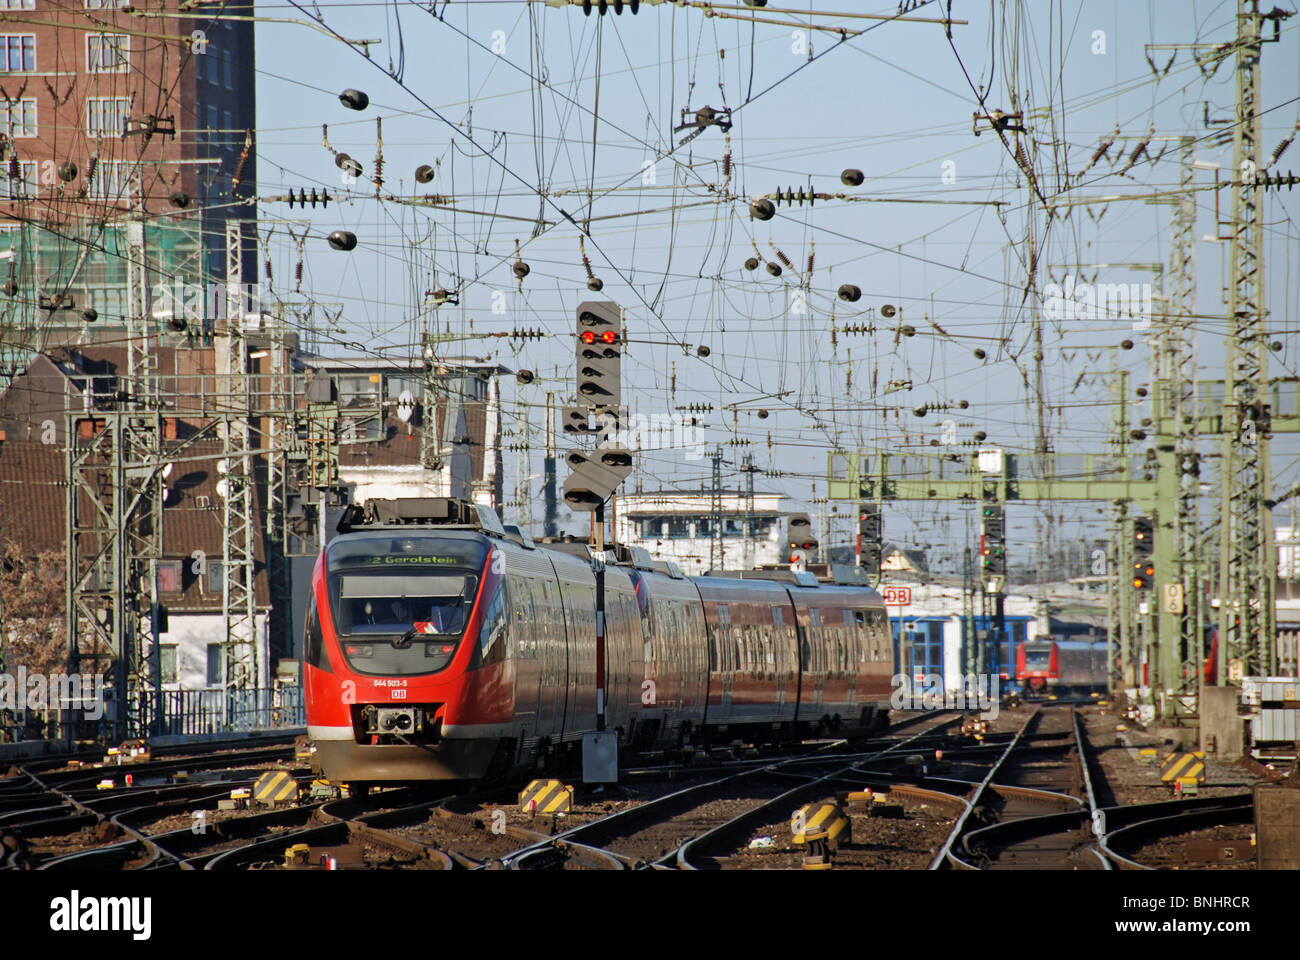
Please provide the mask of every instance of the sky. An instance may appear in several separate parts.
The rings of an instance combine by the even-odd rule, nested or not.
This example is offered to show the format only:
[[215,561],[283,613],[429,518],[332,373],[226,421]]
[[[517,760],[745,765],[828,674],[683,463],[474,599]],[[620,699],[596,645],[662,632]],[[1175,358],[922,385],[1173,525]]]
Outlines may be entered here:
[[[1041,329],[1044,422],[1053,451],[1105,452],[1113,414],[1107,374],[1117,364],[1135,387],[1150,383],[1155,341],[1129,317],[1051,315],[1052,282],[1153,284],[1169,258],[1170,203],[1147,199],[1179,185],[1179,151],[1164,137],[1196,137],[1197,305],[1194,328],[1200,378],[1222,378],[1224,312],[1214,184],[1232,164],[1232,142],[1220,143],[1234,100],[1232,59],[1214,66],[1211,46],[1234,36],[1235,2],[953,2],[951,41],[941,23],[831,17],[824,10],[862,11],[858,3],[768,4],[756,24],[739,2],[710,17],[697,7],[642,3],[638,15],[584,16],[579,6],[503,0],[439,3],[258,3],[258,195],[268,199],[302,187],[329,188],[329,208],[305,211],[271,199],[260,204],[260,233],[285,300],[317,302],[323,353],[415,359],[424,325],[447,336],[441,352],[482,357],[537,374],[528,387],[504,380],[506,443],[530,438],[537,475],[545,397],[572,395],[575,309],[584,299],[612,299],[627,310],[624,402],[645,418],[696,417],[710,448],[722,449],[724,485],[738,485],[743,456],[752,455],[760,489],[782,491],[814,514],[835,508],[831,542],[846,542],[853,505],[824,505],[828,450],[868,448],[905,452],[972,449],[980,443],[1032,452],[1037,432],[1035,329]],[[1270,191],[1264,204],[1266,296],[1273,376],[1296,376],[1300,262],[1294,193]],[[1300,126],[1300,17],[1262,50],[1263,155]],[[925,503],[886,508],[886,539],[956,557],[966,540],[963,508]],[[641,486],[699,489],[711,473],[696,447],[670,446],[640,454]],[[1052,507],[1058,543],[1104,536],[1105,504]],[[1047,508],[1023,503],[1008,511],[1013,564],[1044,540]],[[1284,488],[1297,481],[1297,439],[1279,436],[1273,443],[1274,484]],[[749,202],[760,195],[799,189],[832,196],[779,204],[772,220],[753,219]],[[729,110],[730,129],[712,124],[684,143],[700,107]],[[323,239],[337,228],[356,233],[356,250],[336,252]],[[974,113],[1019,113],[1002,138]],[[343,88],[364,90],[371,103],[358,113],[338,101]],[[338,150],[364,167],[354,182],[335,164]],[[304,228],[302,291],[289,288]],[[460,302],[430,307],[425,292],[442,288]],[[1150,413],[1135,391],[1127,398],[1133,422]],[[944,3],[929,2],[909,15],[941,19]],[[514,496],[513,454],[505,455],[507,498]],[[856,303],[836,297],[844,283],[861,289]],[[588,291],[584,253],[603,290]],[[861,170],[861,186],[842,183],[844,169]],[[530,266],[522,283],[511,272],[517,256]],[[372,183],[382,133],[382,185]],[[421,164],[435,168],[431,183],[415,182]],[[1276,167],[1300,166],[1294,145]],[[502,337],[514,330],[541,331],[541,338]],[[1013,154],[1018,143],[1036,190]]]

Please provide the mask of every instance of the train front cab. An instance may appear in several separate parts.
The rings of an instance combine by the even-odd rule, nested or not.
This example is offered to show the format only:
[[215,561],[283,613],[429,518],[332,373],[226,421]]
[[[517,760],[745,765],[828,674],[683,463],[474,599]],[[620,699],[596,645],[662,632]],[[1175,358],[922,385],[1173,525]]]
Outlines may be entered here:
[[504,669],[505,598],[503,577],[485,536],[468,531],[375,530],[335,538],[317,563],[305,629],[303,669],[309,730],[323,771],[330,779],[351,782],[392,782],[483,777],[494,763],[500,738],[489,734],[508,729],[513,711],[512,691]]
[[1044,696],[1056,687],[1059,674],[1056,644],[1050,641],[1029,641],[1019,645],[1017,653],[1016,680],[1028,696]]

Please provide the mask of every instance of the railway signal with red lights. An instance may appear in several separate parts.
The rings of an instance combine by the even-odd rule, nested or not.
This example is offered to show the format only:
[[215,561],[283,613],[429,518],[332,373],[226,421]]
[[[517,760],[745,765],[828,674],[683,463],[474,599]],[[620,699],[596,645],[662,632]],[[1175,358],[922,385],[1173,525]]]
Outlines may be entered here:
[[621,394],[621,358],[622,354],[621,313],[617,304],[612,301],[586,301],[579,305],[577,312],[577,392],[589,406],[598,408],[619,406]]
[[1152,590],[1155,582],[1155,569],[1152,557],[1154,550],[1154,524],[1150,518],[1136,518],[1133,523],[1134,537],[1134,557],[1132,582],[1135,590],[1142,591]]
[[1134,523],[1134,547],[1135,555],[1142,557],[1151,555],[1154,550],[1154,526],[1152,520],[1145,518],[1135,518]]
[[1133,586],[1136,590],[1143,591],[1152,590],[1154,582],[1155,569],[1151,560],[1136,562],[1133,567]]
[[811,522],[807,514],[796,513],[791,515],[788,521],[787,550],[788,561],[793,569],[800,568],[815,559],[819,544],[813,533]]

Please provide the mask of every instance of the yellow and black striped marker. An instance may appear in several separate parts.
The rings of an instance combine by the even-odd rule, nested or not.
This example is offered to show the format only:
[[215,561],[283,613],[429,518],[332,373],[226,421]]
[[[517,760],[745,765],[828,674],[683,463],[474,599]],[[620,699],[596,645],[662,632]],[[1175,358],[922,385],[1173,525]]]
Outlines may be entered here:
[[849,819],[838,804],[827,802],[805,804],[791,816],[791,824],[793,843],[797,845],[810,844],[816,841],[824,841],[835,849],[843,843],[851,842],[851,825]]
[[1204,752],[1176,752],[1167,756],[1161,763],[1161,782],[1171,783],[1188,778],[1193,778],[1199,782],[1204,782],[1206,778],[1204,758]]
[[530,782],[519,795],[519,808],[525,813],[548,814],[567,812],[573,807],[573,788],[556,779],[538,779]]
[[299,794],[299,788],[295,779],[286,771],[270,771],[259,777],[253,788],[253,799],[261,803],[274,806],[279,803],[296,801]]

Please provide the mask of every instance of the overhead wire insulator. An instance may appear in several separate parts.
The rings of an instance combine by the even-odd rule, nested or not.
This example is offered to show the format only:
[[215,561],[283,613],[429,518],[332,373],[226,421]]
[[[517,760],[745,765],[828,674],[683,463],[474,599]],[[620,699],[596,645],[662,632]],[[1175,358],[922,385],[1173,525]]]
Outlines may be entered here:
[[589,259],[585,252],[585,243],[582,237],[580,237],[580,251],[582,262],[588,278],[587,285],[588,289],[594,292],[598,292],[603,289],[603,282],[595,276],[592,270]]
[[248,161],[252,144],[252,131],[246,131],[245,141],[237,163],[236,169],[232,177],[231,186],[231,194],[233,195],[238,188],[242,179],[243,173]]
[[530,266],[522,260],[520,243],[517,237],[515,241],[516,247],[516,259],[512,267],[513,274],[522,286],[522,280],[530,274]]

